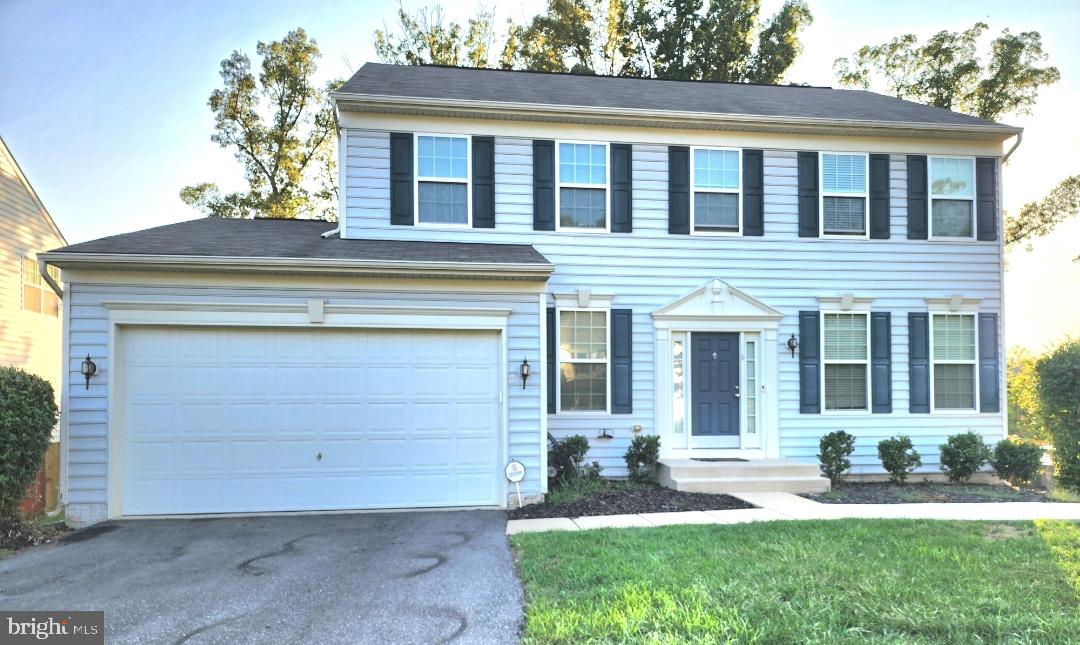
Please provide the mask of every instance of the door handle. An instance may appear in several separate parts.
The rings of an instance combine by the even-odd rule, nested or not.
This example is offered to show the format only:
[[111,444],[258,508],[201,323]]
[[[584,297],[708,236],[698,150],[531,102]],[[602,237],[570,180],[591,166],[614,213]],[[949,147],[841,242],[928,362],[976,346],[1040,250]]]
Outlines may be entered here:
[[740,398],[741,394],[740,393],[740,386],[735,384],[734,389],[734,397],[736,398]]

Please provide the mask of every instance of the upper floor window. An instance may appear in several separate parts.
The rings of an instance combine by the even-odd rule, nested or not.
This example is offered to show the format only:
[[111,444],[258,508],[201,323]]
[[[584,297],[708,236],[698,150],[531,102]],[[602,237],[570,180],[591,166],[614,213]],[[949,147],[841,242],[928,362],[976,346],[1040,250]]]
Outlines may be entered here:
[[970,238],[974,236],[975,197],[974,158],[940,157],[929,157],[930,189],[930,238]]
[[558,229],[608,230],[608,170],[607,166],[608,146],[602,143],[559,142],[557,146],[558,187],[557,196]]
[[869,375],[868,364],[870,339],[869,334],[868,313],[823,313],[822,333],[824,409],[828,411],[866,411],[869,397]]
[[821,153],[821,236],[866,237],[868,224],[868,190],[867,186],[868,166],[868,154],[851,154]]
[[694,148],[692,156],[693,197],[691,201],[691,214],[692,230],[697,233],[740,233],[741,151],[736,149]]
[[931,357],[933,373],[931,381],[933,406],[935,410],[976,410],[977,372],[976,320],[974,314],[936,314],[932,315],[931,334]]
[[[51,289],[45,283],[38,270],[38,265],[35,259],[25,256],[22,260],[22,305],[24,310],[55,316],[59,316],[59,299]],[[59,283],[60,277],[60,271],[55,267],[49,266],[47,270],[50,276]]]
[[471,166],[469,138],[464,136],[417,135],[416,139],[417,223],[422,224],[452,226],[467,226],[471,224],[470,192]]
[[608,408],[608,325],[609,311],[601,309],[560,309],[558,326],[559,412],[606,412]]

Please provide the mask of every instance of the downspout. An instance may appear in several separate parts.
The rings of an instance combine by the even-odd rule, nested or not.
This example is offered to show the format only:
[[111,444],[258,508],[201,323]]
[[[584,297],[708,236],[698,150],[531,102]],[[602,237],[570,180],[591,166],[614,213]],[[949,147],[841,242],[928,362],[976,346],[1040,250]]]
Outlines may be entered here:
[[340,235],[340,223],[337,228],[327,231],[321,234],[321,237],[325,239],[330,237],[334,235]]
[[44,260],[39,260],[38,265],[40,275],[55,293],[60,300],[63,300],[64,296],[63,290],[59,285],[47,271],[47,262]]
[[1003,158],[1002,163],[1006,163],[1010,157],[1020,145],[1023,139],[1023,131],[1017,133],[1015,142],[1009,150],[1005,154]]

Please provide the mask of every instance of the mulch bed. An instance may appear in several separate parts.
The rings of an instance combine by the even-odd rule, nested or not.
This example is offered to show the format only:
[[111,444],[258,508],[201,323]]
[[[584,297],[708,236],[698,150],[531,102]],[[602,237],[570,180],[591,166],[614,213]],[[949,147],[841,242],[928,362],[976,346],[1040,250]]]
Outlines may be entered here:
[[729,495],[681,492],[658,487],[603,493],[561,504],[543,503],[530,505],[509,511],[509,519],[526,519],[597,516],[665,512],[748,509],[757,507]]
[[15,521],[7,519],[0,519],[0,549],[12,551],[36,545],[58,542],[72,530],[62,522],[41,525],[25,521]]
[[802,496],[826,504],[887,504],[910,503],[983,503],[1018,502],[1052,502],[1042,490],[1019,490],[1003,485],[980,485],[974,484],[958,485],[924,482],[896,485],[876,483],[847,483],[827,494],[806,494]]

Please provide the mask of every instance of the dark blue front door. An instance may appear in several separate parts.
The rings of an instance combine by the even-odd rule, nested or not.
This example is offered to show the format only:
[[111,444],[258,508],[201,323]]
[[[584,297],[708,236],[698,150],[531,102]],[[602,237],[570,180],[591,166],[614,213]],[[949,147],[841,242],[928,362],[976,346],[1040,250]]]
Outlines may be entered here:
[[730,436],[739,434],[739,374],[739,333],[691,333],[692,366],[691,381],[692,434],[696,436]]

